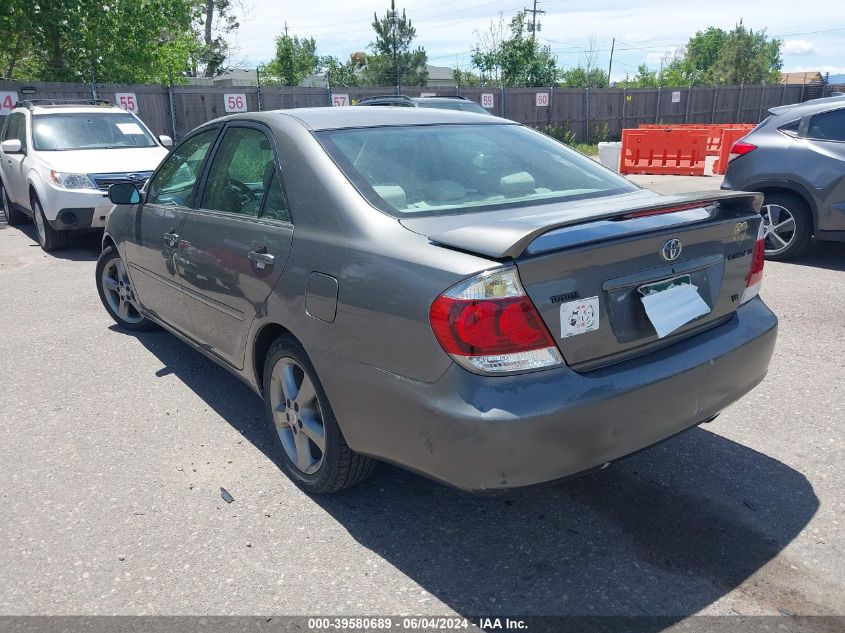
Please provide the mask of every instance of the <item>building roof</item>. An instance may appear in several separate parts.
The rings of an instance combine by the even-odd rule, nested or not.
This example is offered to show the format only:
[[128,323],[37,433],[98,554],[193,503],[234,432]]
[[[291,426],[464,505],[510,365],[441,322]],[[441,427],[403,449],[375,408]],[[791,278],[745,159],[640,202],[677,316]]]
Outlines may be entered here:
[[792,85],[819,84],[824,82],[822,74],[818,71],[808,71],[806,72],[793,72],[781,73],[781,83]]

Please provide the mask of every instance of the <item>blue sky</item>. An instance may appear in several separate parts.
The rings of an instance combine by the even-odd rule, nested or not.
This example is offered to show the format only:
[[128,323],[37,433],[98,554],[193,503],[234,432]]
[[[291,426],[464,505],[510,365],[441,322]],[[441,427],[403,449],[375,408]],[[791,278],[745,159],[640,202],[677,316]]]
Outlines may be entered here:
[[[642,61],[656,69],[663,55],[684,44],[695,31],[711,26],[731,28],[741,19],[752,29],[766,28],[769,34],[783,39],[784,71],[816,70],[845,75],[845,1],[810,0],[800,3],[784,0],[712,0],[692,2],[681,0],[618,1],[544,0],[537,5],[547,13],[541,17],[540,41],[549,45],[565,68],[579,64],[591,38],[595,38],[599,52],[599,65],[607,67],[612,37],[617,39],[612,79],[624,79],[626,73],[633,75]],[[274,52],[273,38],[283,31],[286,22],[291,34],[315,37],[319,54],[333,54],[345,61],[353,51],[366,50],[374,34],[370,26],[374,10],[382,15],[389,6],[389,0],[377,3],[358,0],[317,0],[292,4],[271,0],[246,0],[247,11],[233,44],[235,64],[248,67],[269,60]],[[397,9],[404,8],[417,29],[417,43],[425,47],[431,64],[470,69],[469,56],[478,32],[485,30],[501,11],[507,19],[526,4],[515,0],[399,0]]]

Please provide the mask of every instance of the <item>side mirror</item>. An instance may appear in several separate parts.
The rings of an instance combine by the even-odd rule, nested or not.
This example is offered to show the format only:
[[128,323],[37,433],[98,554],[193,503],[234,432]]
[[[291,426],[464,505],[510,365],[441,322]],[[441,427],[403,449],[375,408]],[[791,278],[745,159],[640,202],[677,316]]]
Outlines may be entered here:
[[171,137],[167,135],[161,135],[160,134],[159,139],[162,145],[166,148],[171,148],[173,145],[173,141]]
[[20,139],[10,139],[2,142],[0,146],[5,154],[14,154],[22,152],[22,145]]
[[140,203],[141,199],[140,193],[134,184],[130,183],[117,183],[110,186],[108,192],[109,198],[112,203],[122,205],[136,204]]

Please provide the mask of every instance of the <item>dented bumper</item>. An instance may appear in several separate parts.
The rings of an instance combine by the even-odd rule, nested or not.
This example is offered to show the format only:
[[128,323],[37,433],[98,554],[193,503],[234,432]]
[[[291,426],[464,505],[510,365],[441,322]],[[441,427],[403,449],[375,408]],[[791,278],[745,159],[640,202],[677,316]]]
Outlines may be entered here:
[[758,297],[740,308],[728,322],[663,349],[592,372],[578,373],[566,367],[513,376],[477,376],[453,364],[436,383],[418,382],[313,349],[309,351],[348,444],[355,450],[405,467],[466,490],[501,489],[529,485],[564,478],[620,458],[707,420],[752,389],[765,377],[776,339],[777,318]]

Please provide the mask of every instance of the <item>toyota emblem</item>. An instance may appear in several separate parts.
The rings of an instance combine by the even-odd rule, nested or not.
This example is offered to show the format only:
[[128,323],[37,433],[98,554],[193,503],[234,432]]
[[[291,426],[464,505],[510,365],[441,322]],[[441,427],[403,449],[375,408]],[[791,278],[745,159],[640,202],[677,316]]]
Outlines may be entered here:
[[661,247],[660,254],[663,259],[667,261],[674,261],[679,257],[682,251],[682,242],[678,239],[674,238],[665,242]]

